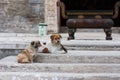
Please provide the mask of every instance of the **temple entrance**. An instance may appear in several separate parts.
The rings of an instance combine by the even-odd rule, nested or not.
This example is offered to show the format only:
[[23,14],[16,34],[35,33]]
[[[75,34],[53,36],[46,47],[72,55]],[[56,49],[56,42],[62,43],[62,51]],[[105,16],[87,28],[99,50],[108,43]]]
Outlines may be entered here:
[[[66,27],[66,20],[69,18],[76,18],[80,15],[83,15],[87,17],[92,18],[91,15],[92,17],[94,13],[94,16],[100,14],[104,19],[104,17],[107,18],[112,18],[112,17],[114,13],[114,6],[117,1],[120,1],[118,0],[75,0],[77,1],[73,0],[61,0],[59,1],[63,2],[64,6],[62,4],[62,7],[64,7],[65,11],[66,12],[63,12],[63,8],[62,8],[60,8],[60,23],[59,21],[60,25],[60,30],[65,27]],[[116,23],[119,23],[120,19],[119,21],[118,19]],[[64,17],[65,14],[67,17]],[[119,26],[119,24],[116,25]]]

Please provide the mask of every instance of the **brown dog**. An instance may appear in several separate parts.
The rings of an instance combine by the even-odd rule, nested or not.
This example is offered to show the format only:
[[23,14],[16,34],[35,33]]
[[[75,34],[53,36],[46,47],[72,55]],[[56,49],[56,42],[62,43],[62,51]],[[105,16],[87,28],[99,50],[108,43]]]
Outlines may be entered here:
[[38,51],[38,47],[42,46],[41,45],[40,41],[32,41],[30,45],[25,48],[21,53],[19,53],[17,57],[18,63],[32,63],[34,58],[36,55]]

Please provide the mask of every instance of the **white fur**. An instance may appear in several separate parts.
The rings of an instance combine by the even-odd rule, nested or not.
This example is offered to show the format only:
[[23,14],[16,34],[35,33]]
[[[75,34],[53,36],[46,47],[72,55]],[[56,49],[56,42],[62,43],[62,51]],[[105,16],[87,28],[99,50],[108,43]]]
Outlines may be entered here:
[[59,53],[64,54],[65,52],[61,50],[61,45],[59,44],[46,43],[46,45],[41,45],[43,46],[39,47],[38,52],[43,52],[41,51],[45,48],[48,48],[49,52],[54,54]]

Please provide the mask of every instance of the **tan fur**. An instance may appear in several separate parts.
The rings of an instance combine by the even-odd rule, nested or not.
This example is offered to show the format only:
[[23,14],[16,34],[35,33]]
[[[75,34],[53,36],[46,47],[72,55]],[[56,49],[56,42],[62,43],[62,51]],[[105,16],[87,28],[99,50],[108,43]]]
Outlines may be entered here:
[[40,47],[41,45],[39,41],[32,41],[30,45],[25,48],[21,53],[19,53],[17,57],[18,63],[29,63],[33,62],[33,60],[37,53],[39,45]]
[[18,63],[30,63],[30,62],[32,59],[32,54],[31,56],[27,49],[24,50],[19,54],[18,55],[17,59],[18,57]]

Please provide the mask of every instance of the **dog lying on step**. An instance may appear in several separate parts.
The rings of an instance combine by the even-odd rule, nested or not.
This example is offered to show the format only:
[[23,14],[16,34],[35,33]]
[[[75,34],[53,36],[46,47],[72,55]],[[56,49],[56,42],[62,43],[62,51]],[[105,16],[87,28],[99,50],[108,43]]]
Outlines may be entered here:
[[[41,47],[39,47],[39,51],[37,52],[47,53],[67,53],[67,49],[61,44],[61,40],[62,36],[59,34],[52,34],[50,37],[51,41],[50,42],[45,44]],[[62,51],[63,51],[64,52],[62,52]]]

